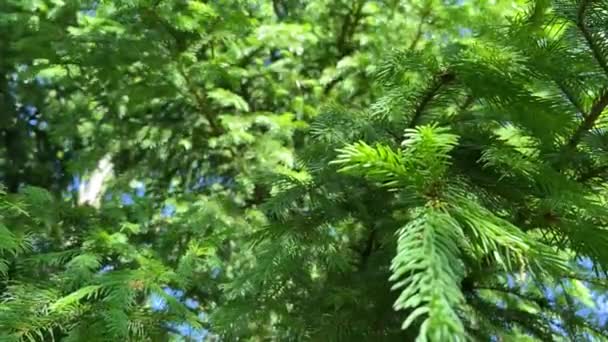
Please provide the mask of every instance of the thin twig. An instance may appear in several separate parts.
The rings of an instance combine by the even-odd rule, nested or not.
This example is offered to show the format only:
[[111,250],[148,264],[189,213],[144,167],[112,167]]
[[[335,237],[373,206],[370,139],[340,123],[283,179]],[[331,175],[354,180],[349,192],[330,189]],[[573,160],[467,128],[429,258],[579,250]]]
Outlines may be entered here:
[[590,169],[590,170],[580,175],[577,179],[578,182],[584,182],[588,181],[588,180],[596,177],[599,176],[607,171],[608,171],[608,165],[604,165],[594,169]]
[[564,148],[564,151],[569,151],[573,149],[577,146],[584,135],[586,133],[595,125],[595,123],[602,113],[604,109],[608,106],[608,89],[604,89],[601,94],[596,100],[588,114],[586,115],[581,125],[577,129]]
[[340,32],[337,38],[336,42],[336,46],[338,50],[338,60],[344,57],[350,53],[350,49],[348,46],[348,44],[355,32],[357,28],[359,22],[362,16],[362,9],[366,1],[367,0],[361,0],[356,3],[354,8],[349,11],[345,17],[341,27]]
[[343,73],[332,79],[324,86],[323,90],[323,94],[325,95],[329,94],[335,85],[336,85],[346,77],[347,76]]
[[199,110],[205,117],[209,123],[214,134],[218,135],[222,133],[222,129],[217,122],[215,117],[209,114],[206,108],[206,97],[199,92],[195,89],[190,77],[188,75],[181,67],[178,67],[178,71],[186,83],[188,90],[193,96],[196,102],[196,106]]
[[374,228],[372,228],[368,237],[366,243],[365,247],[361,254],[361,264],[360,268],[362,269],[366,267],[367,263],[368,260],[371,255],[374,248],[374,244],[376,232],[377,230]]
[[[353,9],[351,9],[344,19],[340,32],[336,41],[336,47],[338,51],[337,61],[338,61],[349,55],[353,52],[353,48],[348,44],[353,37],[360,22],[363,17],[362,12],[366,0],[359,0]],[[329,94],[334,87],[341,81],[345,79],[347,75],[342,74],[335,77],[326,84],[323,89],[323,94],[325,95]]]
[[430,14],[430,9],[426,8],[425,8],[421,14],[419,21],[417,25],[416,32],[413,40],[409,46],[409,50],[414,50],[417,46],[422,36],[423,31],[422,30],[425,22],[428,18]]
[[448,72],[438,76],[433,83],[425,93],[418,104],[415,108],[414,113],[408,127],[412,128],[416,126],[428,104],[434,99],[441,89],[442,87],[451,82],[455,79],[455,74]]
[[566,97],[579,113],[584,114],[585,112],[583,107],[576,98],[570,91],[566,86],[565,84],[558,80],[554,80],[556,84],[560,90]]

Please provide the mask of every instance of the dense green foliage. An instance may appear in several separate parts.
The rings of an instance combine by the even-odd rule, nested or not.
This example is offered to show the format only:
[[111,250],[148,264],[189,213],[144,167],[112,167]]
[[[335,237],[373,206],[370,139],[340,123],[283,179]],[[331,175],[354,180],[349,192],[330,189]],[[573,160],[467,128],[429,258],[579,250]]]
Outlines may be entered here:
[[539,340],[599,341],[608,338],[606,322],[582,313],[596,305],[591,294],[606,291],[605,273],[608,267],[608,144],[605,115],[608,98],[608,2],[601,0],[519,1],[361,0],[123,0],[2,0],[0,8],[0,178],[0,341],[153,341],[188,340],[180,331],[184,326],[208,331],[208,338],[226,341],[396,341]]

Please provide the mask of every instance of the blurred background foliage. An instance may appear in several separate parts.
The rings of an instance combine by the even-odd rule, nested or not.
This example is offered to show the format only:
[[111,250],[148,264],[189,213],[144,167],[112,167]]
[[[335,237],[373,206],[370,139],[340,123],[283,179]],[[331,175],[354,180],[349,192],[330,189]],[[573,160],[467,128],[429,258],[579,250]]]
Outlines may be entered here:
[[[350,176],[340,175],[331,163],[339,148],[360,139],[380,143],[401,135],[407,120],[415,122],[426,104],[436,101],[434,112],[458,112],[449,99],[461,98],[460,88],[444,97],[426,94],[419,87],[449,64],[479,97],[464,103],[482,106],[500,91],[517,91],[496,80],[522,71],[508,69],[526,55],[522,33],[504,32],[522,17],[546,23],[547,3],[539,0],[533,12],[525,1],[427,0],[120,0],[2,0],[0,6],[0,179],[5,188],[0,198],[0,337],[4,340],[112,341],[221,340],[229,341],[352,340],[409,340],[419,336],[420,321],[404,331],[400,326],[407,315],[392,309],[399,293],[391,290],[389,265],[396,248],[395,232],[414,216],[395,193]],[[605,319],[597,319],[597,295],[592,280],[604,287],[604,278],[593,275],[559,281],[547,278],[544,286],[535,286],[525,272],[493,272],[492,286],[473,300],[485,300],[487,318],[503,331],[472,319],[471,326],[504,341],[565,336],[579,341],[574,324],[605,332]],[[528,107],[521,101],[520,107],[486,108],[471,114],[539,127],[532,138],[574,127],[577,122],[523,118],[517,111]],[[506,149],[484,151],[487,163],[514,172],[529,172],[525,159],[501,155]],[[548,299],[558,307],[571,306],[572,321],[547,316],[523,295]],[[572,93],[582,109],[591,108],[606,76],[588,76],[588,98]],[[596,64],[593,54],[572,49],[570,74],[587,72],[585,65]],[[527,133],[507,126],[496,138],[521,149]],[[599,135],[591,159],[573,159],[590,171],[603,164]],[[480,143],[491,123],[476,123],[481,130],[467,126],[458,133],[469,132],[468,144]],[[441,335],[441,328],[428,338],[434,341],[458,340],[455,334]],[[597,264],[582,258],[581,275]],[[552,62],[538,58],[530,73]],[[354,163],[352,152],[343,154],[342,163]],[[536,200],[536,194],[523,193],[517,200]],[[532,327],[553,325],[530,333],[526,320]],[[474,163],[466,152],[461,163]],[[457,315],[481,317],[465,310]],[[451,70],[439,80],[450,82]],[[538,85],[521,81],[522,89]],[[599,242],[607,239],[598,227]],[[600,246],[598,258],[608,259]]]

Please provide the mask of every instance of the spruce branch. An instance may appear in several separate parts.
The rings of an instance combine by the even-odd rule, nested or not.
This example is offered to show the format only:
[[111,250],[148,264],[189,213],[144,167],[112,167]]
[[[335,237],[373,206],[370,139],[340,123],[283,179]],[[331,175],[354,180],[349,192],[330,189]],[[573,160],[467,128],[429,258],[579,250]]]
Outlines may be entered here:
[[541,308],[546,309],[550,309],[550,304],[547,298],[534,296],[512,291],[510,289],[498,286],[481,286],[476,288],[476,290],[486,290],[498,292],[518,297],[526,301],[532,302],[536,304]]
[[590,3],[593,1],[589,0],[582,0],[579,6],[577,13],[577,17],[576,24],[579,29],[583,35],[588,45],[591,50],[594,57],[600,66],[608,76],[608,63],[601,50],[597,43],[594,39],[592,34],[589,30],[585,23],[585,16]]
[[[178,72],[184,80],[188,89],[187,89],[193,96],[195,100],[197,109],[203,114],[209,123],[212,130],[213,134],[218,135],[224,131],[217,121],[215,117],[206,110],[206,96],[202,94],[195,88],[193,83],[187,72],[183,69],[181,65],[178,65]],[[152,20],[160,25],[163,29],[172,39],[179,53],[185,49],[183,46],[185,43],[176,30],[165,22],[154,10],[146,10],[145,12]],[[252,51],[251,55],[245,56],[244,62],[247,62],[247,58],[251,58],[259,51],[257,50]]]

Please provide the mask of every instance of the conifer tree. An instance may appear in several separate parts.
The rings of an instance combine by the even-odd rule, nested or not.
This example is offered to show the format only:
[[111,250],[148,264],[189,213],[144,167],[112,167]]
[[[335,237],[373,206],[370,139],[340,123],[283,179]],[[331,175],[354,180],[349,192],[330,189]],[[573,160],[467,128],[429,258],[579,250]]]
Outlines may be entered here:
[[608,48],[605,43],[608,3],[602,0],[536,1],[525,7],[520,1],[358,0],[223,0],[215,1],[141,0],[7,0],[0,2],[0,166],[0,341],[165,341],[202,339],[184,336],[186,330],[224,341],[377,340],[461,341],[468,340],[604,340],[606,323],[583,313],[594,306],[593,294],[605,290],[606,247],[605,208],[604,112],[608,102]]
[[[297,168],[275,174],[271,199],[265,205],[272,222],[260,232],[255,246],[258,261],[232,290],[237,309],[254,301],[259,308],[250,319],[273,319],[276,339],[461,341],[476,340],[601,341],[607,337],[605,324],[579,313],[583,306],[591,306],[589,290],[605,292],[608,242],[606,227],[606,171],[603,158],[608,81],[606,34],[608,1],[538,1],[501,27],[495,26],[472,39],[446,45],[437,56],[424,51],[397,50],[374,70],[383,94],[371,105],[361,109],[344,106],[328,107],[312,122],[307,145],[299,154]],[[585,271],[576,260],[591,261],[594,272]],[[240,326],[230,322],[225,329],[228,337]],[[557,287],[562,292],[558,299],[546,296]]]

